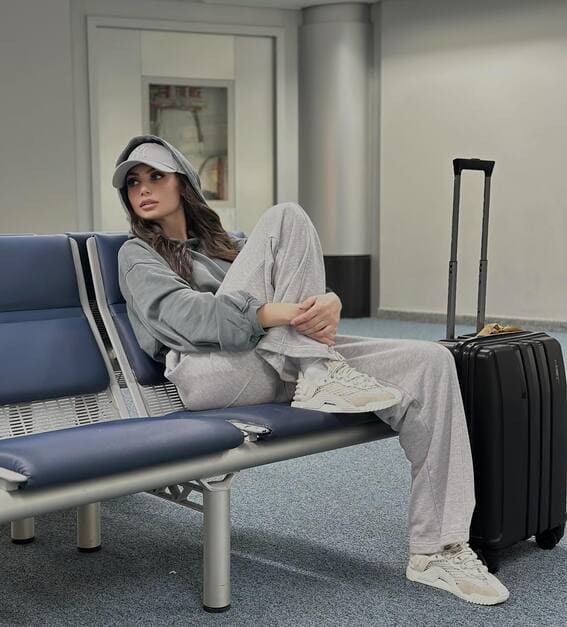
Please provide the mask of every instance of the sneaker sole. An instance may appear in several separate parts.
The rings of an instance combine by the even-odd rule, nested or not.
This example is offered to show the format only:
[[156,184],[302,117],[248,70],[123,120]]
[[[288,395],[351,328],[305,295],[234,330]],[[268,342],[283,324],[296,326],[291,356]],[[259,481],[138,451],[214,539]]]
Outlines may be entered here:
[[452,585],[444,580],[439,578],[433,580],[429,580],[423,577],[424,573],[414,570],[408,566],[406,570],[406,577],[411,581],[424,584],[433,587],[444,590],[470,603],[487,606],[496,605],[505,602],[509,597],[509,593],[503,594],[499,597],[489,598],[476,594],[472,594],[468,595],[461,591],[456,584]]
[[290,407],[315,410],[330,413],[364,413],[382,410],[396,405],[400,403],[400,400],[395,399],[384,401],[377,401],[362,407],[350,406],[344,407],[324,401],[323,402],[314,400],[306,401],[293,401]]

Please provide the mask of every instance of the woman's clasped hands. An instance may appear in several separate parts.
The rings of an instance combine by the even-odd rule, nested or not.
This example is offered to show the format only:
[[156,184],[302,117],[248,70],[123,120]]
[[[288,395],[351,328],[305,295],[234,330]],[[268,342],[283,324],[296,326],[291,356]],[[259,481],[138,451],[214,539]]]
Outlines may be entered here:
[[325,294],[309,297],[298,305],[301,313],[291,320],[290,325],[294,327],[297,331],[329,346],[334,346],[342,305],[340,298],[333,291]]

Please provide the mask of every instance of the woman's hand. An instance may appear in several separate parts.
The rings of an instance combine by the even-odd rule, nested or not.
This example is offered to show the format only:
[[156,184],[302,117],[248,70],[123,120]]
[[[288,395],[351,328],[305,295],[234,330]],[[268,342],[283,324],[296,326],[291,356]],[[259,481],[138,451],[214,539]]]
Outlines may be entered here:
[[332,347],[335,343],[336,334],[342,308],[342,304],[340,298],[334,293],[330,292],[325,294],[310,297],[298,305],[302,313],[291,320],[290,325],[301,333]]

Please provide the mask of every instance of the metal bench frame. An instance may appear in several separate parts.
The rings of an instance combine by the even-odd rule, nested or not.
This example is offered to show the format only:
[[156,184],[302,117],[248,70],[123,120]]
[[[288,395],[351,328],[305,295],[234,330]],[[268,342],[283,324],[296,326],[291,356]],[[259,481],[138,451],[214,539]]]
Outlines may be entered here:
[[[0,405],[0,423],[4,422],[0,433],[0,437],[20,437],[28,434],[71,427],[78,427],[95,422],[124,418],[128,417],[128,412],[118,385],[114,377],[114,373],[89,305],[77,244],[70,239],[71,252],[77,279],[80,303],[103,359],[109,375],[109,387],[101,393],[4,405]],[[100,550],[100,505],[97,501],[78,505],[77,516],[77,546],[80,551],[88,552]],[[4,516],[5,511],[3,506],[0,520],[11,522],[11,540],[17,544],[25,544],[33,541],[35,537],[35,522],[33,514],[22,516]],[[0,489],[10,492],[14,491],[27,477],[0,467]]]
[[[87,549],[100,547],[100,501],[146,491],[176,503],[202,512],[204,517],[203,582],[203,605],[206,610],[216,612],[227,610],[230,606],[230,503],[231,485],[237,472],[244,469],[377,440],[384,438],[384,425],[379,421],[295,437],[258,440],[252,431],[241,425],[246,440],[237,448],[180,462],[174,462],[82,481],[70,481],[62,485],[28,491],[17,489],[26,477],[0,468],[0,522],[13,521],[12,525],[29,537],[29,521],[39,514],[77,507],[79,545]],[[98,307],[119,364],[139,415],[162,415],[183,407],[174,387],[165,393],[165,399],[171,399],[171,403],[162,403],[161,413],[148,411],[152,405],[136,380],[127,358],[106,302],[94,238],[87,242]],[[117,408],[124,418],[130,417],[124,402],[112,367],[89,307],[76,242],[71,241],[82,306],[106,363]],[[202,493],[202,504],[189,499],[193,493]]]

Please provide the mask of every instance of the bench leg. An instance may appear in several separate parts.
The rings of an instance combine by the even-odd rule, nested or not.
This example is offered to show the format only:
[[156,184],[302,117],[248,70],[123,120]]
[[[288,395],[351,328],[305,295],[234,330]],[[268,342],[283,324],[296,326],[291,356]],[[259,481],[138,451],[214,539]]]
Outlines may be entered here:
[[11,539],[14,544],[26,544],[34,541],[35,537],[35,529],[34,518],[30,517],[14,521],[11,522]]
[[206,611],[217,613],[227,611],[230,607],[231,598],[230,579],[230,493],[231,485],[234,475],[231,474],[221,481],[199,481],[203,488],[204,539],[203,558],[203,606]]
[[101,549],[100,503],[97,502],[81,506],[77,508],[77,547],[80,552],[94,552]]

